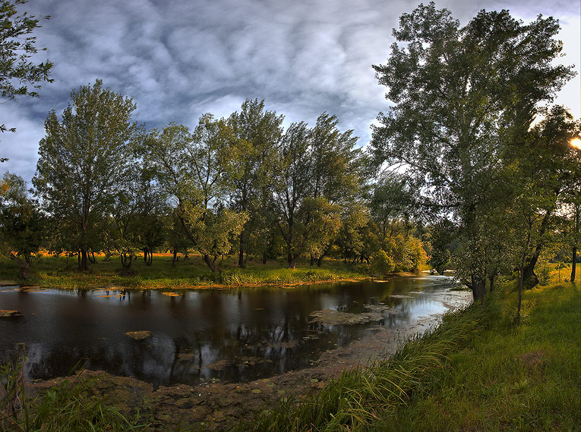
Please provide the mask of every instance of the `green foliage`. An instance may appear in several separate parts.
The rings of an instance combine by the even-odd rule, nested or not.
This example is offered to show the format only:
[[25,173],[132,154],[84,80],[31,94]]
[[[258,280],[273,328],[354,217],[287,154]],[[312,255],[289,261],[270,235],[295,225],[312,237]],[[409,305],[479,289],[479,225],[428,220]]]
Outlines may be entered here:
[[339,231],[340,223],[340,204],[348,202],[357,191],[360,180],[360,170],[359,151],[353,148],[357,139],[351,136],[353,131],[339,132],[336,117],[323,113],[317,120],[317,124],[311,129],[304,123],[292,123],[282,138],[277,155],[277,162],[274,173],[274,186],[271,199],[280,231],[286,243],[289,266],[293,266],[297,258],[304,254],[309,254],[315,258],[322,257]]
[[[49,60],[36,64],[30,60],[37,55],[36,37],[32,35],[35,29],[40,27],[39,21],[50,17],[37,18],[19,10],[19,6],[26,4],[26,0],[2,0],[0,5],[0,94],[3,98],[14,99],[20,96],[38,97],[36,90],[40,88],[40,82],[53,82],[49,75],[53,65]],[[0,132],[16,130],[3,124],[0,127]]]
[[152,131],[144,149],[145,157],[152,168],[163,190],[175,203],[174,215],[177,219],[177,226],[173,224],[174,234],[180,234],[191,242],[191,246],[201,253],[212,271],[221,271],[210,258],[230,253],[232,238],[239,235],[247,219],[246,213],[239,213],[224,207],[226,197],[233,187],[233,180],[241,174],[239,167],[239,156],[244,149],[239,147],[233,139],[231,130],[224,119],[216,120],[207,113],[201,119],[193,134],[183,125],[169,125],[162,132]]
[[44,239],[46,230],[43,217],[38,209],[37,204],[29,196],[26,189],[26,184],[21,177],[6,172],[0,182],[0,189],[4,192],[0,196],[0,231],[2,235],[2,243],[0,251],[7,256],[22,257],[29,265],[34,254],[39,251]]
[[388,87],[387,98],[396,104],[385,114],[379,114],[380,126],[374,126],[371,151],[377,165],[406,166],[405,176],[408,186],[422,194],[417,200],[423,212],[435,219],[452,218],[457,225],[462,254],[456,256],[455,263],[464,282],[472,287],[475,298],[484,298],[484,281],[489,269],[495,274],[498,262],[493,262],[503,241],[492,227],[497,219],[494,208],[509,204],[511,186],[500,173],[510,148],[521,148],[530,133],[532,119],[542,112],[541,104],[549,101],[572,75],[571,68],[551,62],[560,55],[562,45],[554,38],[560,27],[555,19],[541,17],[526,25],[510,16],[508,11],[493,12],[481,11],[463,28],[447,9],[437,10],[433,1],[401,16],[399,29],[394,30],[394,35],[401,45],[394,44],[386,64],[374,66],[379,83]]
[[97,80],[93,86],[83,86],[71,93],[71,101],[59,120],[56,113],[52,111],[45,122],[46,136],[40,141],[37,172],[33,180],[36,191],[51,218],[53,236],[51,249],[57,251],[77,251],[82,254],[81,269],[87,270],[87,252],[102,250],[108,217],[113,210],[114,197],[123,192],[124,182],[130,176],[134,162],[132,149],[138,136],[139,127],[130,120],[135,107],[131,100],[104,88],[101,81]]
[[373,264],[372,269],[377,272],[386,274],[394,271],[395,265],[393,259],[389,256],[387,252],[382,249],[380,249],[374,257],[373,260]]

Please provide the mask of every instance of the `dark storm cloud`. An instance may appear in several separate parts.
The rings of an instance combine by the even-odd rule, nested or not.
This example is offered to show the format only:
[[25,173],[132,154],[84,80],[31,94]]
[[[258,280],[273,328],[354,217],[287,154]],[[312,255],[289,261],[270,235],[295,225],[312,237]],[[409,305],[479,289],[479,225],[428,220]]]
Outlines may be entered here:
[[[38,141],[43,135],[42,123],[51,109],[61,112],[68,102],[71,89],[102,79],[105,85],[133,99],[138,107],[134,117],[149,127],[160,127],[172,121],[194,127],[201,113],[210,112],[221,118],[237,110],[245,98],[265,99],[267,107],[285,115],[288,122],[304,120],[312,124],[322,112],[338,115],[341,129],[354,129],[364,146],[369,138],[369,126],[379,112],[388,106],[383,96],[385,89],[377,85],[371,65],[384,62],[388,55],[392,28],[397,26],[399,15],[412,10],[418,3],[407,0],[310,0],[289,2],[285,0],[166,0],[47,0],[40,2],[32,1],[25,6],[34,15],[52,15],[36,33],[39,45],[48,47],[47,55],[54,63],[54,83],[42,86],[41,99],[0,106],[1,122],[19,128],[16,134],[3,134],[0,150],[12,160],[0,166],[1,171],[9,170],[30,179],[34,173]],[[446,0],[437,7],[448,7],[464,23],[482,8],[493,9],[507,8],[530,20],[539,13],[560,15],[572,12],[569,2],[553,2],[548,6],[534,0],[526,3],[494,0],[477,2]]]

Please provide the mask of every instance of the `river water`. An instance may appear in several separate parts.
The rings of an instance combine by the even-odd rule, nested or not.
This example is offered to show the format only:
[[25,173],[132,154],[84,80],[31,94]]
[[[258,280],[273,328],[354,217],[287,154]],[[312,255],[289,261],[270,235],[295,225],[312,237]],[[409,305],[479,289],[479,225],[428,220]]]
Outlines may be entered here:
[[[450,278],[438,276],[423,276],[408,278],[396,278],[386,282],[365,281],[284,288],[249,288],[218,290],[75,291],[55,290],[26,291],[13,287],[0,287],[0,309],[18,310],[23,316],[0,319],[0,363],[18,355],[18,343],[24,343],[27,348],[26,376],[31,379],[48,379],[69,374],[80,366],[94,370],[103,370],[114,375],[134,377],[156,385],[193,384],[212,379],[227,382],[244,382],[307,367],[317,361],[322,352],[343,346],[362,337],[371,325],[405,330],[425,317],[441,316],[450,308],[441,294],[449,291],[453,283]],[[357,314],[363,312],[370,305],[383,305],[382,320],[374,323],[351,325],[331,325],[312,322],[311,312],[327,309]],[[125,333],[133,331],[150,331],[152,336],[144,340],[134,340]]]

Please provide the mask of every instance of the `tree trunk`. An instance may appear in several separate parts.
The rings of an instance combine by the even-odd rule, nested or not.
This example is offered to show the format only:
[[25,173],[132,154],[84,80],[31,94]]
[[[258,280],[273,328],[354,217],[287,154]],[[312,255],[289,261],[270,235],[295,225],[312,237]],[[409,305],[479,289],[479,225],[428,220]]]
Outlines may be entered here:
[[239,243],[240,247],[239,250],[238,265],[239,267],[243,267],[244,263],[244,231],[243,229],[239,236]]
[[494,290],[494,288],[495,274],[493,273],[489,275],[490,288],[490,292],[493,292]]
[[265,252],[263,252],[262,257],[262,264],[265,265],[267,264],[267,253]]
[[577,253],[577,248],[575,247],[573,247],[572,254],[572,265],[570,281],[575,283],[576,273]]
[[122,266],[125,269],[129,269],[131,266],[133,259],[133,254],[131,253],[128,255],[124,253],[120,255],[120,258]]
[[205,262],[212,272],[216,273],[220,273],[223,271],[218,267],[217,267],[209,255],[205,254],[203,257],[204,262]]
[[310,265],[311,267],[315,265],[314,264],[315,259],[313,255],[310,255]]
[[484,305],[485,292],[486,294],[485,285],[485,279],[476,277],[473,275],[471,278],[471,284],[470,288],[471,288],[473,294],[473,298],[474,302],[479,301]]
[[87,251],[82,249],[81,249],[80,253],[79,268],[80,271],[87,271],[88,269],[88,260]]
[[172,266],[173,264],[174,266],[177,260],[177,248],[173,250]]
[[523,289],[531,289],[536,286],[539,282],[538,278],[534,271],[535,266],[538,260],[539,256],[535,253],[526,264],[523,269],[522,275],[523,279]]
[[148,261],[148,249],[146,246],[143,250],[143,255],[144,253],[143,259],[144,257],[144,263],[147,263]]

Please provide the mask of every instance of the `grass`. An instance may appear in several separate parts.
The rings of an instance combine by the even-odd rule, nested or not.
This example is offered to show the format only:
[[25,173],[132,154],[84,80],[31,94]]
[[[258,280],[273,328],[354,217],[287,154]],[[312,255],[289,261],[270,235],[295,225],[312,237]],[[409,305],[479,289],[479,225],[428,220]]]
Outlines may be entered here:
[[29,399],[24,392],[23,369],[24,357],[13,363],[3,365],[0,369],[0,431],[17,431],[30,432],[37,431],[68,432],[72,431],[83,432],[91,432],[108,430],[115,431],[140,431],[147,430],[149,424],[137,415],[134,419],[125,418],[117,408],[105,403],[105,396],[92,395],[90,389],[92,384],[90,380],[78,382],[74,379],[65,381]]
[[326,386],[319,393],[298,401],[284,400],[276,407],[264,412],[251,424],[240,425],[238,430],[261,431],[397,431],[410,430],[435,431],[493,431],[500,430],[523,431],[575,431],[581,424],[581,352],[580,345],[581,299],[579,285],[568,283],[543,287],[526,292],[524,298],[524,318],[516,322],[516,296],[513,285],[506,286],[489,298],[485,306],[473,305],[468,310],[445,317],[444,324],[428,336],[412,341],[393,357],[368,367],[348,372]]
[[[83,273],[77,270],[76,258],[58,257],[46,255],[34,259],[32,266],[32,276],[26,281],[16,281],[29,285],[39,285],[45,287],[71,289],[109,288],[116,287],[128,289],[149,289],[168,288],[175,289],[200,288],[213,286],[274,285],[309,283],[350,279],[359,279],[367,277],[364,269],[346,264],[341,261],[329,259],[324,262],[322,267],[310,267],[307,262],[300,262],[295,269],[288,269],[284,262],[272,261],[265,265],[250,260],[243,269],[239,267],[233,257],[216,262],[224,271],[220,274],[211,273],[199,255],[192,255],[173,264],[170,255],[156,254],[152,266],[147,266],[141,259],[135,260],[129,272],[122,273],[119,259],[106,260],[101,256],[97,256],[97,263],[91,265],[89,272]],[[0,258],[0,279],[13,281],[18,273],[15,263],[5,258]]]

